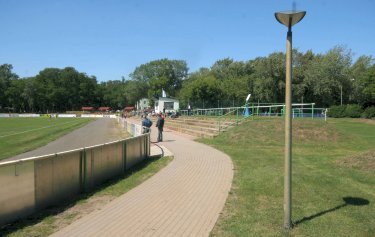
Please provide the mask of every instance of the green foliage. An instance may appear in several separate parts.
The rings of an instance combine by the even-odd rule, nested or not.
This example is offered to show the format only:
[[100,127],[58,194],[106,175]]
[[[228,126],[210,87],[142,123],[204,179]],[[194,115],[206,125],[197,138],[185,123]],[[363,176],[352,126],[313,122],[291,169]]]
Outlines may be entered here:
[[35,78],[35,83],[38,93],[33,110],[36,111],[57,111],[80,110],[82,106],[99,106],[98,90],[96,78],[94,77],[90,77],[83,73],[80,73],[70,66],[63,69],[51,68],[43,69]]
[[359,89],[361,94],[361,98],[360,98],[363,105],[368,106],[375,105],[375,65],[372,65],[366,72],[362,74],[362,75],[359,79]]
[[214,104],[217,100],[221,98],[223,94],[223,91],[221,90],[219,81],[214,77],[213,76],[209,76],[207,77],[201,78],[193,81],[186,86],[185,87],[182,92],[182,93],[185,97],[185,101],[190,99],[191,98],[198,98],[201,100],[203,100],[206,105],[210,105]]
[[354,104],[350,104],[352,105],[333,106],[331,106],[328,110],[328,115],[329,117],[338,118],[350,117],[351,118],[357,118],[361,117],[363,110],[361,106]]
[[127,99],[125,91],[125,88],[126,84],[122,81],[115,80],[117,81],[112,81],[102,82],[99,86],[101,92],[103,96],[103,101],[105,101],[105,105],[110,107],[114,109],[123,109],[127,104]]
[[342,106],[331,106],[328,110],[327,115],[330,117],[336,118],[340,118],[345,117],[346,113],[345,115],[345,110],[346,106],[344,105]]
[[374,117],[374,106],[366,108],[364,111],[361,106],[356,104],[352,104],[348,105],[336,106],[331,106],[328,110],[327,116],[335,118],[345,118],[343,117],[352,118],[358,118],[362,117],[366,118],[370,118]]
[[347,104],[350,88],[351,78],[350,69],[352,56],[350,51],[342,47],[335,47],[329,51],[326,55],[322,55],[316,56],[305,73],[305,80],[306,86],[311,92],[309,93],[310,97],[305,101],[314,101],[319,105],[325,107],[340,103],[341,95],[341,87],[343,94],[343,102]]
[[8,108],[13,106],[11,105],[13,104],[9,103],[8,98],[7,91],[11,85],[11,82],[18,79],[18,76],[12,72],[13,66],[9,64],[2,64],[4,65],[0,65],[0,110],[5,108],[10,109]]
[[[236,62],[231,59],[227,58],[222,60],[217,61],[210,69],[206,68],[202,68],[190,75],[187,80],[184,81],[183,86],[179,94],[179,97],[181,101],[181,106],[184,107],[189,103],[195,108],[207,108],[221,106],[233,106],[232,103],[236,102],[236,106],[242,105],[248,93],[252,93],[255,78],[252,77],[254,70],[254,66],[252,62]],[[240,104],[237,103],[241,100]]]
[[372,119],[370,118],[375,118],[375,106],[370,106],[372,107],[367,107],[363,113],[362,116],[365,118]]
[[182,60],[176,60],[163,59],[159,60],[155,60],[137,67],[134,71],[130,76],[133,80],[138,81],[141,85],[138,96],[137,100],[148,95],[149,98],[157,97],[162,95],[162,89],[164,89],[169,96],[176,96],[177,91],[181,90],[182,82],[187,76],[188,68],[186,62]]
[[363,111],[363,109],[358,105],[353,104],[351,105],[347,105],[345,108],[345,112],[344,110],[345,117],[356,118],[362,117],[361,116],[361,115]]

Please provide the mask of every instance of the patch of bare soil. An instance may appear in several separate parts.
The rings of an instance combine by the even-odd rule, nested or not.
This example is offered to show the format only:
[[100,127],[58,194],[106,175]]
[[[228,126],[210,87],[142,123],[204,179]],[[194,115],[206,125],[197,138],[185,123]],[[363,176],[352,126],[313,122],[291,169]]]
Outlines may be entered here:
[[[102,196],[95,196],[95,195],[82,202],[78,202],[73,206],[58,214],[53,217],[54,220],[51,227],[54,233],[55,232],[63,228],[94,211],[102,209],[105,205],[116,198],[115,196],[106,195]],[[36,224],[40,226],[46,225],[50,225],[50,223],[40,222],[42,223]]]
[[355,120],[366,124],[375,125],[375,119],[357,119]]
[[371,150],[373,151],[366,152],[353,156],[348,157],[337,161],[336,162],[337,165],[345,167],[358,169],[360,170],[374,172],[375,170],[375,150]]
[[300,124],[296,124],[293,129],[293,136],[296,140],[307,141],[319,141],[323,142],[327,141],[334,142],[338,140],[339,136],[338,132],[327,126],[315,127],[304,127],[304,126]]

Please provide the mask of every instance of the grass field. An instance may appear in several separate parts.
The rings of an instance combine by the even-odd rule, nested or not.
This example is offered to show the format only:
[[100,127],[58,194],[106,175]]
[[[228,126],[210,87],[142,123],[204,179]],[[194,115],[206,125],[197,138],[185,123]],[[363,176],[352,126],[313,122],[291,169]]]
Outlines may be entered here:
[[330,119],[327,123],[321,120],[297,119],[293,120],[293,216],[294,228],[289,231],[283,229],[284,123],[283,119],[256,119],[247,121],[243,124],[211,140],[207,139],[201,141],[219,149],[231,156],[235,169],[235,174],[232,188],[224,210],[211,234],[213,236],[375,236],[375,121]]
[[92,121],[92,119],[84,118],[60,118],[56,119],[42,118],[0,118],[0,160],[22,153],[29,151],[46,144],[78,128],[83,126]]

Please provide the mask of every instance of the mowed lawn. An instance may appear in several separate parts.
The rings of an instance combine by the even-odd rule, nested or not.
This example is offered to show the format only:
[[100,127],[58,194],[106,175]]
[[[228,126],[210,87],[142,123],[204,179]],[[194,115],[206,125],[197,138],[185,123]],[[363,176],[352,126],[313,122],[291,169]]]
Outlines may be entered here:
[[86,118],[41,118],[0,118],[0,160],[22,153],[26,152],[47,144],[52,141],[76,129],[85,125],[94,120]]
[[283,189],[284,167],[284,119],[263,119],[248,120],[241,125],[213,139],[206,139],[202,141],[219,149],[231,156],[235,169],[234,181],[225,208],[210,236],[375,236],[375,121],[347,119],[329,119],[326,123],[324,120],[300,119],[293,120],[293,191],[292,217],[295,227],[287,232],[283,227]]

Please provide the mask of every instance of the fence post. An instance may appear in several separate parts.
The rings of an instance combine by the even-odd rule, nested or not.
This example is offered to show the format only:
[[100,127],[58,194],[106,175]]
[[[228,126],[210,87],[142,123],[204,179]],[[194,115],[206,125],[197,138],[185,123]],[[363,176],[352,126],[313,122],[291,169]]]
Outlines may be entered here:
[[312,103],[312,120],[314,117],[314,103]]
[[79,170],[80,170],[79,172],[80,192],[83,193],[83,152],[81,149],[80,154],[80,159]]
[[325,109],[324,115],[325,117],[325,123],[327,120],[327,110],[329,109]]
[[239,110],[237,107],[236,112],[237,115],[236,116],[236,125],[238,125],[239,121]]
[[83,193],[87,191],[87,166],[86,155],[86,151],[84,147],[82,151],[80,151],[80,180],[81,192]]
[[122,151],[123,167],[123,172],[125,175],[126,171],[127,167],[126,168],[127,154],[127,145],[126,141],[123,141],[122,144]]

